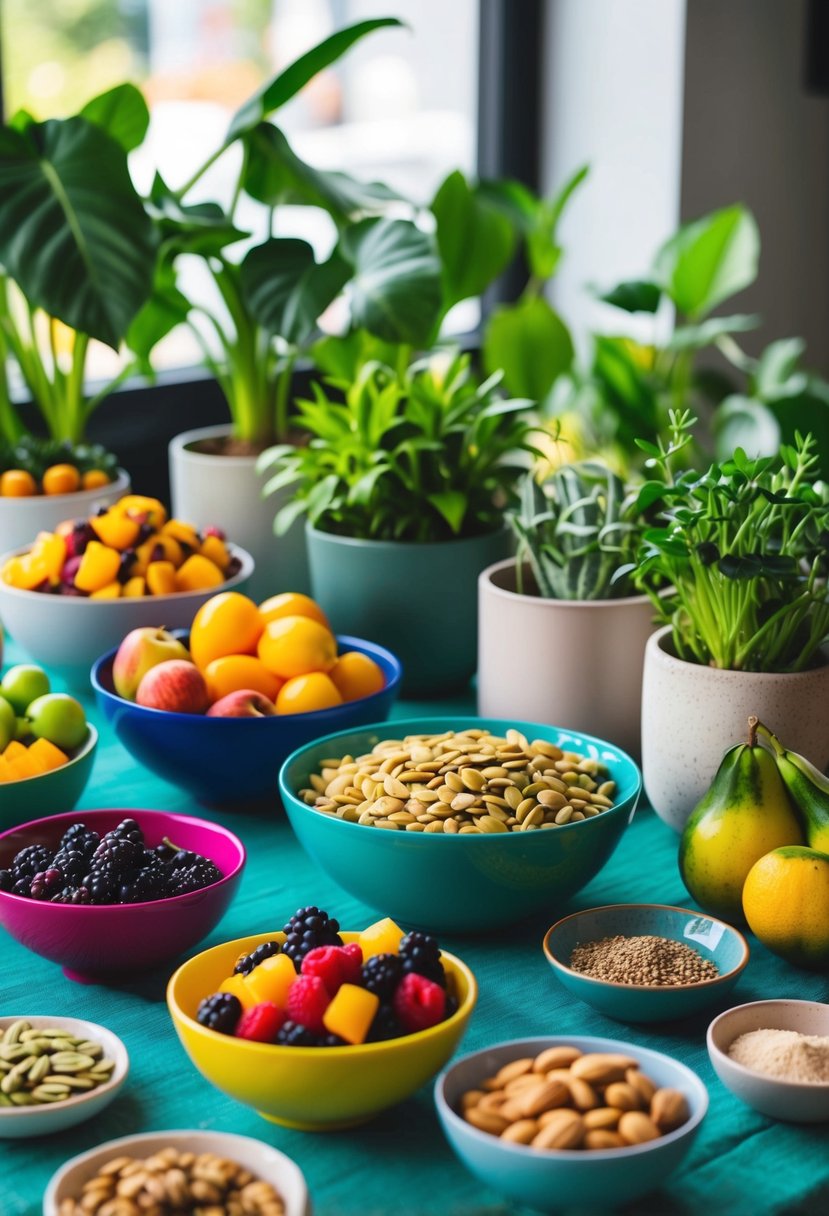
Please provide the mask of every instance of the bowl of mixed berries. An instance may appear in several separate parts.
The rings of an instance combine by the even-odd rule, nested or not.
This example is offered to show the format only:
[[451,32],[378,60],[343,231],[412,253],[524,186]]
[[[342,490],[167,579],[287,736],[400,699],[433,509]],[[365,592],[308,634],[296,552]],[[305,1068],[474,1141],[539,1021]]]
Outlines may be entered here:
[[439,1071],[454,1051],[468,1024],[478,993],[473,974],[460,959],[441,950],[435,939],[420,933],[407,933],[386,917],[361,932],[340,931],[338,922],[314,905],[297,910],[281,932],[238,939],[200,953],[178,969],[168,983],[167,1000],[176,1030],[195,1067],[217,1088],[277,1123],[310,1131],[359,1124],[409,1096]]
[[224,914],[238,886],[247,854],[239,838],[219,825],[184,815],[148,810],[95,809],[37,819],[0,834],[0,923],[21,945],[61,965],[70,978],[94,979],[148,970],[188,950],[211,931]]

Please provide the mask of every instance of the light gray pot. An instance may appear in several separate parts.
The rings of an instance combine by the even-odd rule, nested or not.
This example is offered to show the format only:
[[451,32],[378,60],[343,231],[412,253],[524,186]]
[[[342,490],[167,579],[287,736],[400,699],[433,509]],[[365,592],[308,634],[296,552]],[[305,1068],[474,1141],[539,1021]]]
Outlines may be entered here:
[[229,424],[188,431],[174,438],[168,447],[173,515],[199,527],[214,524],[222,528],[228,537],[250,553],[255,560],[255,570],[247,589],[248,594],[259,602],[271,595],[284,591],[309,592],[309,578],[303,525],[299,521],[281,538],[273,533],[274,516],[291,496],[290,488],[266,499],[261,495],[265,477],[256,473],[256,456],[222,456],[195,451],[193,445],[203,440],[227,437],[232,432]]
[[418,697],[435,696],[465,687],[475,670],[477,646],[476,587],[479,572],[496,558],[504,557],[511,548],[511,534],[507,528],[474,538],[424,544],[354,539],[320,531],[308,524],[307,535],[312,594],[326,612],[336,633],[345,633],[383,644],[399,657],[403,665],[403,695]]
[[645,791],[658,816],[680,833],[690,814],[710,786],[726,750],[747,739],[749,715],[756,715],[789,748],[803,754],[823,771],[829,759],[829,655],[823,666],[801,673],[785,674],[730,671],[687,662],[676,657],[671,646],[670,625],[655,633],[647,644],[644,670],[642,716],[642,762]]
[[482,572],[478,581],[479,603],[478,711],[481,716],[532,720],[597,735],[639,758],[642,669],[646,641],[653,630],[654,608],[645,596],[593,601],[564,601],[516,592],[516,562],[511,559],[497,563]]

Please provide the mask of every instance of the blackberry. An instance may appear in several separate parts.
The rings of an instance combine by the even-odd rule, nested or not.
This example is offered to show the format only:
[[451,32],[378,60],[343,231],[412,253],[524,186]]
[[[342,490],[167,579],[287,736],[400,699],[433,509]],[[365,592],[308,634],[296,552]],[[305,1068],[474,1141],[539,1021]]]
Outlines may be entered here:
[[202,860],[201,855],[193,851],[181,849],[174,851],[171,856],[162,858],[166,861],[175,869],[183,869],[191,866],[198,861]]
[[60,870],[54,867],[36,873],[31,880],[29,892],[30,897],[37,900],[48,900],[64,882],[64,878]]
[[267,958],[278,954],[282,948],[281,943],[270,941],[261,944],[248,954],[242,956],[238,959],[234,968],[234,973],[247,975],[258,965]]
[[163,867],[147,867],[139,870],[136,875],[120,885],[119,896],[121,903],[135,903],[152,901],[165,898],[169,893],[168,877]]
[[44,870],[52,860],[53,850],[41,845],[29,845],[20,850],[15,856],[12,863],[11,871],[15,881],[26,878],[30,880],[39,872]]
[[91,869],[111,874],[114,879],[125,879],[137,870],[143,857],[143,849],[131,839],[119,838],[109,834],[102,839],[93,855]]
[[132,569],[137,559],[137,555],[135,549],[127,549],[121,552],[119,563],[119,567],[116,576],[119,583],[123,584],[128,581],[131,576]]
[[366,1042],[378,1042],[400,1037],[404,1034],[403,1030],[393,1008],[390,1004],[381,1004],[377,1010],[366,1037]]
[[14,878],[10,870],[2,869],[4,870],[0,870],[0,891],[5,892],[11,892],[14,885]]
[[78,883],[88,868],[89,857],[83,852],[70,846],[66,848],[60,848],[53,858],[52,865],[60,870],[68,885],[74,885]]
[[154,529],[152,525],[146,521],[140,524],[137,540],[141,543],[147,540],[154,535]]
[[324,1047],[336,1047],[346,1045],[346,1040],[339,1036],[333,1033],[328,1033],[319,1039],[319,1046]]
[[330,945],[343,945],[339,932],[339,922],[315,906],[308,906],[298,910],[283,928],[286,938],[282,951],[290,957],[299,972],[302,960],[309,951],[317,946]]
[[446,988],[446,977],[440,958],[440,950],[436,939],[424,933],[413,931],[404,936],[399,945],[399,953],[404,974],[413,972],[438,984],[442,987]]
[[314,1047],[321,1045],[320,1038],[300,1024],[287,1019],[277,1032],[275,1041],[277,1045]]
[[29,897],[30,893],[30,886],[31,880],[27,877],[16,881],[12,889],[12,893],[22,896]]
[[82,886],[76,887],[68,886],[51,897],[51,902],[66,904],[89,904],[91,900],[90,892],[86,887]]
[[178,850],[166,840],[154,847],[152,851],[159,861],[166,863],[171,861],[178,851]]
[[381,1002],[390,1001],[403,974],[403,967],[400,958],[393,954],[379,954],[369,958],[362,966],[361,970],[360,983],[363,987],[378,996]]
[[181,895],[202,889],[222,879],[222,873],[211,860],[200,857],[190,865],[171,869],[169,876],[169,895]]
[[78,822],[70,826],[61,838],[60,851],[71,849],[80,851],[90,860],[100,841],[99,834],[82,823]]
[[234,576],[241,570],[242,566],[241,559],[235,555],[231,557],[225,570],[225,578],[228,579]]
[[117,902],[116,897],[116,888],[114,879],[109,871],[93,870],[83,878],[82,886],[88,890],[90,897],[90,903],[98,905]]
[[198,1007],[197,1016],[197,1022],[211,1029],[224,1034],[232,1035],[243,1012],[241,1003],[237,997],[228,993],[215,993],[203,999]]
[[131,818],[126,818],[119,823],[118,826],[107,833],[107,837],[115,839],[128,840],[143,847],[144,845],[144,836],[142,830],[136,821]]

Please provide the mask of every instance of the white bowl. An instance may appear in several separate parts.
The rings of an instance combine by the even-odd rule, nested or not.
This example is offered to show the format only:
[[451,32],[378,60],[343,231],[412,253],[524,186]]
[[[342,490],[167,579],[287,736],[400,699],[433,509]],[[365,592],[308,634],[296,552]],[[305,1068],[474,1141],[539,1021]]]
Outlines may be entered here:
[[63,1131],[96,1115],[112,1102],[124,1084],[129,1070],[129,1059],[126,1047],[119,1038],[103,1026],[75,1018],[54,1016],[21,1015],[0,1017],[0,1034],[22,1017],[34,1028],[54,1027],[65,1030],[74,1036],[98,1042],[103,1049],[105,1057],[114,1061],[115,1065],[108,1081],[90,1091],[81,1091],[66,1100],[49,1104],[14,1107],[0,1107],[0,1139],[25,1139]]
[[61,1200],[80,1197],[84,1183],[96,1175],[100,1167],[109,1160],[122,1155],[145,1158],[169,1146],[197,1153],[214,1153],[241,1164],[260,1178],[270,1183],[280,1194],[285,1204],[285,1216],[310,1216],[311,1211],[306,1183],[298,1166],[288,1157],[271,1146],[252,1138],[220,1132],[177,1130],[123,1137],[106,1143],[65,1163],[52,1177],[44,1195],[42,1216],[58,1216]]
[[728,1055],[729,1047],[740,1035],[759,1029],[791,1030],[810,1035],[829,1036],[829,1004],[798,1000],[765,1000],[742,1005],[726,1010],[711,1022],[707,1034],[707,1046],[712,1065],[722,1083],[739,1099],[761,1113],[776,1119],[793,1122],[829,1122],[829,1082],[795,1082],[783,1080],[748,1068],[738,1063]]
[[39,531],[52,531],[62,521],[72,518],[86,518],[94,514],[98,506],[110,506],[130,491],[130,478],[124,469],[118,469],[114,480],[106,486],[59,495],[36,495],[20,498],[0,497],[0,551],[6,551],[30,544]]
[[[137,598],[101,599],[48,594],[15,588],[0,579],[0,617],[6,630],[29,656],[76,687],[88,688],[90,667],[101,653],[118,646],[126,634],[136,627],[189,628],[199,607],[217,593],[231,589],[241,590],[254,570],[253,558],[244,550],[230,543],[229,552],[241,561],[241,569],[217,588]],[[0,556],[0,570],[9,558],[25,552],[26,548]]]

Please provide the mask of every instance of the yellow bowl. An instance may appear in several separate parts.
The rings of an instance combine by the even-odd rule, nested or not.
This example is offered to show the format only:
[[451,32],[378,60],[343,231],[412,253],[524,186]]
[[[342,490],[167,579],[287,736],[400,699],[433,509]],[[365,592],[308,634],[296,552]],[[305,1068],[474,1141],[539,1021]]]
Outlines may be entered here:
[[[167,1002],[178,1036],[196,1068],[221,1091],[252,1108],[269,1120],[301,1130],[327,1130],[360,1124],[412,1094],[443,1067],[455,1050],[465,1030],[477,998],[477,985],[473,974],[460,958],[441,952],[450,988],[454,987],[459,1009],[449,1018],[432,1028],[392,1040],[341,1047],[293,1047],[258,1043],[222,1034],[200,1025],[195,1018],[201,999],[217,990],[221,981],[231,974],[238,956],[269,940],[285,941],[283,932],[242,938],[205,950],[182,965],[172,976],[167,987]],[[342,932],[344,943],[358,941],[358,932]]]

